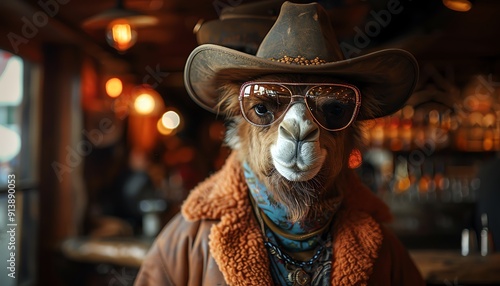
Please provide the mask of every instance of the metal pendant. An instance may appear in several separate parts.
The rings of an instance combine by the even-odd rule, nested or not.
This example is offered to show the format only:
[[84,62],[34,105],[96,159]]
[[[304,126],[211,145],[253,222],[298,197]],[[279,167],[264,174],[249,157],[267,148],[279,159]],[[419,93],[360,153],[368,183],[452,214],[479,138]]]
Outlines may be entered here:
[[288,280],[292,282],[294,286],[301,286],[310,285],[311,279],[309,275],[304,270],[300,268],[297,268],[288,274]]

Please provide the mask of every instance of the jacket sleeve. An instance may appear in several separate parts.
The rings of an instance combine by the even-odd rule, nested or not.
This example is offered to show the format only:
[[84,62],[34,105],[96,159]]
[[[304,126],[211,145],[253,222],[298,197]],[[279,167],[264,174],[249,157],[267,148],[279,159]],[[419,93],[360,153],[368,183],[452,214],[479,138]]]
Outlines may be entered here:
[[173,218],[161,232],[156,239],[143,262],[135,281],[135,286],[165,285],[169,286],[174,285],[178,286],[183,285],[203,285],[203,280],[207,278],[206,268],[211,265],[213,260],[210,257],[207,244],[209,230],[212,223],[204,221],[188,222],[179,213]]
[[417,286],[422,286],[426,285],[419,271],[415,265],[408,252],[399,240],[393,233],[383,226],[381,226],[384,238],[379,254],[378,258],[374,266],[373,272],[368,285],[394,285]]

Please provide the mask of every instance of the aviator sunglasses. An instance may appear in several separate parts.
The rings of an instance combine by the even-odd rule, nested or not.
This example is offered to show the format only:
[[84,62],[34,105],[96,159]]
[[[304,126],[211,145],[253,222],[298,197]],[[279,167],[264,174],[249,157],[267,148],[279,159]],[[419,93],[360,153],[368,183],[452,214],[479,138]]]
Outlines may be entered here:
[[289,83],[267,82],[246,82],[241,87],[239,97],[241,111],[245,119],[253,125],[263,127],[269,126],[281,118],[294,102],[304,101],[314,120],[323,128],[329,131],[339,131],[348,127],[355,119],[359,111],[361,103],[361,97],[359,89],[352,85],[337,83]]

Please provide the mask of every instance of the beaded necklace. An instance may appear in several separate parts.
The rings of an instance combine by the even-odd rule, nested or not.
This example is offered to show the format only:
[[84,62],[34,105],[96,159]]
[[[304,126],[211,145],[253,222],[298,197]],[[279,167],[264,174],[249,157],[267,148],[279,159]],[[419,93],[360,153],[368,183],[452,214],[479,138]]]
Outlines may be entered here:
[[[256,204],[251,194],[250,199],[254,208],[255,213],[265,239],[264,244],[267,248],[271,256],[272,275],[275,282],[279,281],[279,285],[305,286],[308,285],[329,285],[329,280],[332,263],[331,262],[332,254],[331,235],[329,229],[322,235],[324,239],[320,240],[314,255],[308,261],[300,261],[293,258],[276,244],[271,241],[272,233],[265,223],[261,211]],[[287,281],[282,281],[282,277],[276,274],[283,272],[280,268],[280,263],[284,264],[284,267],[287,273],[286,277]],[[318,267],[314,267],[314,264],[318,264]],[[319,257],[322,257],[321,262]]]

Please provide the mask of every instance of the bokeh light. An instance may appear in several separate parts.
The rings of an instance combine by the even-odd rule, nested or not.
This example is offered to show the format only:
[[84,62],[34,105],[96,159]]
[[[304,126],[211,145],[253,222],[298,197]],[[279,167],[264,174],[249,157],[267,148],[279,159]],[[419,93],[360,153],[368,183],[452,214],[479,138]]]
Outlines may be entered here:
[[163,125],[162,118],[160,118],[157,123],[157,129],[159,133],[166,136],[175,134],[174,129],[167,128]]
[[122,93],[123,89],[122,81],[120,79],[116,78],[112,78],[107,81],[105,86],[107,95],[110,97],[115,98],[119,96]]
[[163,114],[161,121],[165,128],[170,129],[176,129],[180,124],[180,117],[178,113],[174,111],[167,111],[167,112]]
[[10,129],[0,125],[0,138],[2,138],[0,141],[0,162],[8,162],[14,158],[19,154],[21,147],[21,141],[20,137],[18,133]]
[[137,97],[134,102],[134,107],[136,111],[140,114],[145,115],[152,113],[155,107],[155,102],[154,98],[150,94],[144,93],[143,93],[138,96]]
[[471,1],[467,0],[443,0],[443,4],[448,8],[455,11],[461,12],[465,12],[469,11],[472,7],[472,5]]

